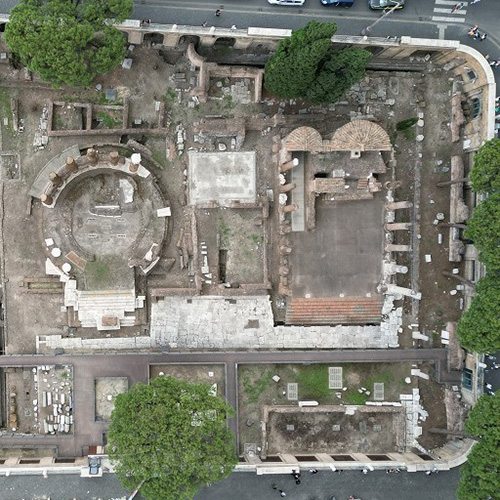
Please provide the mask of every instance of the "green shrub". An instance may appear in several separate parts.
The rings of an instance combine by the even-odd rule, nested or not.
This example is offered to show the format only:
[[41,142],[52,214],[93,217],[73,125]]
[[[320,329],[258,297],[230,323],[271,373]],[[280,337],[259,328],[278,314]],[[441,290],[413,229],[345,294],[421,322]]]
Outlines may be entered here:
[[418,117],[414,117],[401,121],[396,124],[396,129],[399,131],[403,131],[409,129],[415,125],[418,121]]

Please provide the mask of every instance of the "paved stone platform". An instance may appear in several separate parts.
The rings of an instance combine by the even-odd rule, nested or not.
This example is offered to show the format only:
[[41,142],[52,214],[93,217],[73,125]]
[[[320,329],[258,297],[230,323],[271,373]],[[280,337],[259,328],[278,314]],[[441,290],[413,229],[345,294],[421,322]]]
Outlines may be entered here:
[[219,297],[192,297],[188,298],[178,297],[169,297],[152,304],[151,315],[151,339],[153,345],[164,346],[172,348],[212,348],[217,349],[264,348],[315,348],[319,349],[344,348],[360,349],[397,347],[398,341],[397,326],[392,327],[388,324],[365,326],[344,325],[330,326],[274,326],[270,298],[260,297],[242,297],[232,300]]

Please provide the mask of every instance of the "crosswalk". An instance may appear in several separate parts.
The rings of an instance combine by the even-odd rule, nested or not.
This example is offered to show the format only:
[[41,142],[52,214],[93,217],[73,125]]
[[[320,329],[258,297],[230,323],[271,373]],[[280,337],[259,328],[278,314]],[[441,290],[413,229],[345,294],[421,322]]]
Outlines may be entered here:
[[[464,23],[467,9],[469,2],[460,2],[456,0],[435,0],[435,6],[433,12],[432,21],[443,23]],[[453,12],[452,11],[454,7],[458,3],[462,3],[463,7],[460,9]]]

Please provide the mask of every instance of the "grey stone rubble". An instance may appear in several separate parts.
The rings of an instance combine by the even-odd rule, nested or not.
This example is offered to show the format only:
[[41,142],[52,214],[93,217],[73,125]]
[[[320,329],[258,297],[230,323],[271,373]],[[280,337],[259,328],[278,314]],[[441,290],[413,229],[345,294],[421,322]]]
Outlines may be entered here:
[[151,341],[153,345],[175,348],[247,348],[252,345],[262,348],[383,348],[398,346],[398,330],[400,323],[400,313],[396,310],[389,313],[388,318],[382,325],[366,326],[274,326],[270,297],[241,297],[232,301],[224,298],[206,296],[208,297],[189,297],[191,303],[186,302],[188,297],[169,297],[152,304],[151,317]]

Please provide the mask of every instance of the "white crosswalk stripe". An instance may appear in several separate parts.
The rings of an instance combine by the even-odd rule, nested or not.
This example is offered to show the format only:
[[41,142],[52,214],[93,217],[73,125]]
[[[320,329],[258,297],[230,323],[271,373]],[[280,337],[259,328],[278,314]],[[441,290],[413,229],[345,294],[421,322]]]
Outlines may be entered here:
[[463,3],[465,8],[468,4],[468,2],[458,2],[455,0],[436,0],[435,3],[437,5],[448,5],[452,8],[458,3]]
[[[470,2],[458,2],[455,0],[435,0],[435,6],[433,12],[432,21],[443,23],[464,23],[466,14],[466,8]],[[461,9],[451,12],[457,3],[461,3],[464,5]]]

